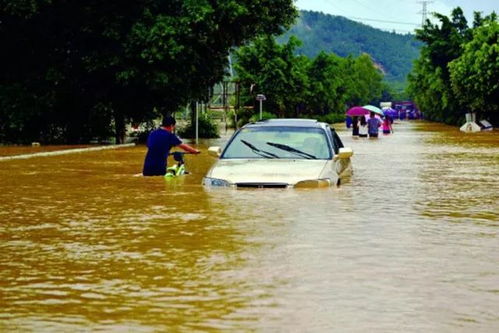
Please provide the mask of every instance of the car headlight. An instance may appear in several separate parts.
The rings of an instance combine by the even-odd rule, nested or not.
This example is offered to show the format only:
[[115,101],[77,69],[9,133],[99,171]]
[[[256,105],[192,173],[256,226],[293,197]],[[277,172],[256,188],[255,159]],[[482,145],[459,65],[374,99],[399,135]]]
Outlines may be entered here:
[[295,184],[294,187],[297,188],[311,188],[328,187],[332,184],[331,183],[329,179],[318,179],[316,180],[307,180],[301,181]]
[[221,179],[206,177],[203,180],[203,185],[207,186],[216,187],[229,187],[230,185],[230,183],[228,181]]

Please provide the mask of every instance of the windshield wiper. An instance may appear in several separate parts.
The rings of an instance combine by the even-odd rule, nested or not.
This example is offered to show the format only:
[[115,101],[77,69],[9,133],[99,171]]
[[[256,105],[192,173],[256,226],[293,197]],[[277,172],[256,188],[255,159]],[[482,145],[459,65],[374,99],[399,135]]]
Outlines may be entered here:
[[256,154],[265,158],[278,158],[280,157],[272,153],[265,151],[263,151],[259,149],[252,144],[246,141],[241,139],[240,141],[247,146]]
[[287,145],[278,143],[268,142],[267,143],[268,145],[293,153],[300,155],[308,159],[317,159],[317,157],[313,155],[302,151]]

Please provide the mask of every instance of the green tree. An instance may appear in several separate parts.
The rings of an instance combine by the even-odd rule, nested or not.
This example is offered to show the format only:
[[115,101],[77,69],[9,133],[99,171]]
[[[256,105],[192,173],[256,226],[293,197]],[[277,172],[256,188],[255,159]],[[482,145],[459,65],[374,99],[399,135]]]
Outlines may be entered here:
[[421,50],[420,58],[415,63],[413,71],[409,76],[408,92],[425,114],[427,119],[453,124],[458,123],[463,116],[463,111],[449,84],[450,76],[448,65],[451,61],[458,58],[462,53],[462,44],[469,39],[469,34],[466,20],[461,9],[457,7],[452,13],[450,18],[438,13],[433,14],[440,22],[440,24],[433,24],[428,21],[416,34],[417,38],[425,43]]
[[452,124],[456,124],[462,116],[460,112],[456,112],[456,110],[453,96],[446,82],[443,78],[442,68],[434,68],[424,61],[417,61],[413,72],[409,76],[409,84],[408,89],[419,108],[424,111],[426,119]]
[[[484,18],[475,12],[473,28],[469,29],[461,9],[457,8],[453,10],[451,19],[440,14],[435,15],[440,21],[440,26],[427,23],[422,30],[418,30],[417,37],[426,43],[422,49],[420,58],[415,62],[414,70],[409,76],[409,82],[408,91],[425,114],[426,118],[451,124],[460,124],[463,120],[464,114],[471,109],[484,108],[490,112],[497,107],[493,105],[497,99],[497,68],[497,30],[494,34],[497,18],[495,13]],[[493,28],[490,32],[486,27],[490,24]]]
[[499,106],[499,24],[495,21],[489,21],[484,23],[473,31],[473,39],[465,45],[463,54],[449,64],[452,88],[455,94],[462,104],[467,106],[470,111],[479,112],[484,116],[492,118],[496,123],[498,119]]
[[375,66],[369,55],[364,54],[356,58],[348,57],[345,64],[346,80],[345,78],[346,94],[346,99],[348,106],[360,105],[364,105],[380,98],[383,89],[382,82],[382,76],[379,70]]
[[343,112],[346,99],[344,83],[345,79],[344,66],[344,59],[334,54],[328,54],[325,52],[320,52],[312,61],[307,72],[309,78],[310,86],[307,103],[313,114],[324,115],[333,112],[338,113]]
[[130,120],[143,121],[162,113],[172,112],[189,101],[205,99],[209,88],[223,77],[229,51],[233,48],[244,44],[260,35],[280,33],[293,22],[296,12],[292,0],[196,0],[88,1],[84,2],[37,0],[1,0],[0,5],[0,41],[7,52],[2,53],[0,73],[0,97],[14,101],[22,99],[22,110],[18,104],[4,103],[8,109],[2,111],[1,127],[7,121],[16,121],[34,126],[17,126],[17,137],[22,138],[50,137],[52,132],[61,133],[61,137],[72,142],[85,140],[94,135],[114,131],[119,141],[122,137],[125,123]]
[[264,94],[267,99],[264,104],[264,109],[271,113],[277,114],[282,117],[296,115],[299,105],[307,91],[308,85],[306,73],[306,67],[308,63],[307,58],[294,55],[294,51],[299,42],[296,38],[291,38],[285,45],[280,45],[271,37],[265,37],[257,40],[249,46],[240,48],[236,53],[237,62],[235,66],[237,73],[238,79],[243,87],[252,87],[251,91],[245,91],[245,96],[246,104],[254,104],[256,94]]
[[[289,116],[296,117],[310,116],[323,118],[327,115],[334,114],[343,116],[347,105],[359,105],[366,104],[371,101],[379,101],[383,87],[381,74],[368,55],[363,55],[357,58],[341,58],[334,54],[321,53],[315,58],[311,60],[304,56],[295,56],[294,51],[299,44],[297,38],[291,37],[285,45],[279,45],[273,38],[265,38],[257,40],[253,44],[238,50],[236,54],[238,60],[236,66],[238,77],[243,86],[249,86],[253,87],[250,94],[245,95],[249,104],[254,104],[256,94],[263,94],[268,98],[265,102],[265,110],[281,117]],[[242,120],[246,120],[251,116],[247,115]]]
[[427,45],[423,47],[428,51],[424,54],[434,67],[441,67],[443,76],[446,81],[449,77],[447,66],[449,62],[459,57],[462,53],[461,45],[469,38],[468,28],[466,19],[460,7],[457,7],[452,11],[451,18],[435,12],[434,16],[441,22],[438,24],[433,24],[429,21],[420,29],[416,31],[416,37]]

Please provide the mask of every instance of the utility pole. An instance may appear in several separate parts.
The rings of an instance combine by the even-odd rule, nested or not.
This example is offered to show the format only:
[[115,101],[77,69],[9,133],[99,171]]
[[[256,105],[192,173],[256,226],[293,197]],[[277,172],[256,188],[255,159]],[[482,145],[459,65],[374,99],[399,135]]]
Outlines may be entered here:
[[426,0],[422,0],[417,2],[422,4],[422,11],[418,13],[422,14],[422,20],[421,27],[424,27],[425,24],[427,19],[428,14],[427,5],[434,2],[435,1]]

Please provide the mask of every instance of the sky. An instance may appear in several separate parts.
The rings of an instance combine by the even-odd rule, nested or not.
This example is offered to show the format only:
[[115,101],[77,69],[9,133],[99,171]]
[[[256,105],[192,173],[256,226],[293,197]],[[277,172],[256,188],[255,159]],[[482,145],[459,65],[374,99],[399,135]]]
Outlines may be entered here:
[[[421,25],[423,4],[421,0],[295,0],[296,7],[301,10],[311,10],[333,15],[344,16],[348,18],[383,30],[392,31],[405,34],[413,31]],[[437,12],[449,16],[452,10],[458,6],[462,8],[470,26],[473,21],[473,12],[478,11],[486,15],[494,11],[499,14],[499,0],[434,0],[432,1],[427,1],[427,7],[428,17],[431,21],[431,12]]]

